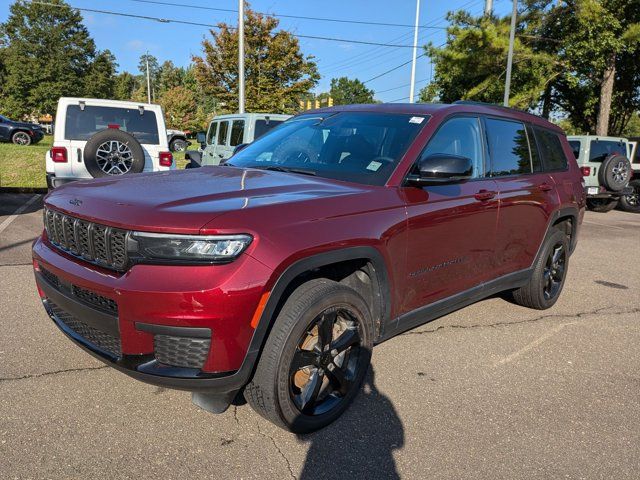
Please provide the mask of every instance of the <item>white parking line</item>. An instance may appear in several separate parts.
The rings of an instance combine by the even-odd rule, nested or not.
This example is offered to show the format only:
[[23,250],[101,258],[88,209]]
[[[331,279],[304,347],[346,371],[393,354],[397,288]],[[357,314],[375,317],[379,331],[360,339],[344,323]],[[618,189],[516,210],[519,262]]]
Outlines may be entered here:
[[505,364],[509,363],[525,353],[539,345],[548,339],[553,335],[557,333],[565,327],[577,323],[575,322],[570,322],[561,324],[550,330],[527,345],[521,349],[503,358],[494,364],[494,367]]
[[26,209],[40,197],[40,195],[34,195],[22,205],[11,215],[4,220],[0,225],[0,234]]

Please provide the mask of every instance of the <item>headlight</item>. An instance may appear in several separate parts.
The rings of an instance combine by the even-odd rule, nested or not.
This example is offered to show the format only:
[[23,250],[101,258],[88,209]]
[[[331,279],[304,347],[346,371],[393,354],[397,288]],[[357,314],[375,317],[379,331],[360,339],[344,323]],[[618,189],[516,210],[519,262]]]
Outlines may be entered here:
[[132,232],[128,248],[130,257],[140,260],[174,261],[188,263],[222,263],[230,261],[238,257],[252,241],[252,237],[246,234],[238,235],[216,235],[212,236],[196,235],[180,235],[139,232]]

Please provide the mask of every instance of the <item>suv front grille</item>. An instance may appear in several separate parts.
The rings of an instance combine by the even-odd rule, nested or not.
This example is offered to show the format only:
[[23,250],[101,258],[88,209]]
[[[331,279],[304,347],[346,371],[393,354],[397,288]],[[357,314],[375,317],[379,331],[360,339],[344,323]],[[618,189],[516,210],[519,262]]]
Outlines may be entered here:
[[100,266],[120,271],[125,270],[128,264],[128,260],[126,244],[128,231],[86,221],[46,208],[44,212],[44,224],[50,242],[56,247],[66,252]]
[[51,310],[57,318],[62,323],[79,336],[100,349],[116,357],[122,356],[121,347],[119,338],[95,328],[83,322],[79,319],[65,311],[49,300],[48,304]]

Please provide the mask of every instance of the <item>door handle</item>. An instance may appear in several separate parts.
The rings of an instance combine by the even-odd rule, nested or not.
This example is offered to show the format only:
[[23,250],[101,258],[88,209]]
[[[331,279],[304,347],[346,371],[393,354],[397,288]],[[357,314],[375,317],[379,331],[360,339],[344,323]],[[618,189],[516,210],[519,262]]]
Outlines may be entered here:
[[543,183],[538,186],[539,190],[544,191],[548,191],[552,190],[553,186],[545,182],[546,183]]
[[490,200],[494,198],[497,192],[493,191],[490,191],[483,189],[474,194],[474,198],[479,201],[486,201]]

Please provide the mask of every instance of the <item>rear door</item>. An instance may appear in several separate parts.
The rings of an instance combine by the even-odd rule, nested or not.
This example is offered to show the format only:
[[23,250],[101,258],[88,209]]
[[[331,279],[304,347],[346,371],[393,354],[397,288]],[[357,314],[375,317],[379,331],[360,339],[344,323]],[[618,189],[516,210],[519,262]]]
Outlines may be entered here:
[[489,175],[496,181],[499,193],[500,207],[496,236],[496,266],[495,275],[500,276],[530,267],[545,233],[551,213],[558,204],[557,187],[550,175],[543,171],[536,147],[532,150],[531,146],[535,139],[531,138],[532,130],[527,128],[523,122],[491,117],[485,117],[484,122],[490,161]]
[[421,158],[441,153],[465,156],[472,159],[474,164],[473,179],[453,184],[403,188],[407,204],[408,226],[407,259],[404,293],[405,302],[403,310],[407,312],[478,285],[492,276],[495,251],[495,232],[498,216],[498,199],[496,181],[485,176],[485,150],[480,119],[475,116],[460,116],[445,120],[432,137],[422,153]]
[[212,121],[209,126],[209,128],[206,137],[206,145],[203,151],[203,165],[216,165],[215,161],[218,157],[216,155],[217,141],[217,137],[219,125],[219,121]]

